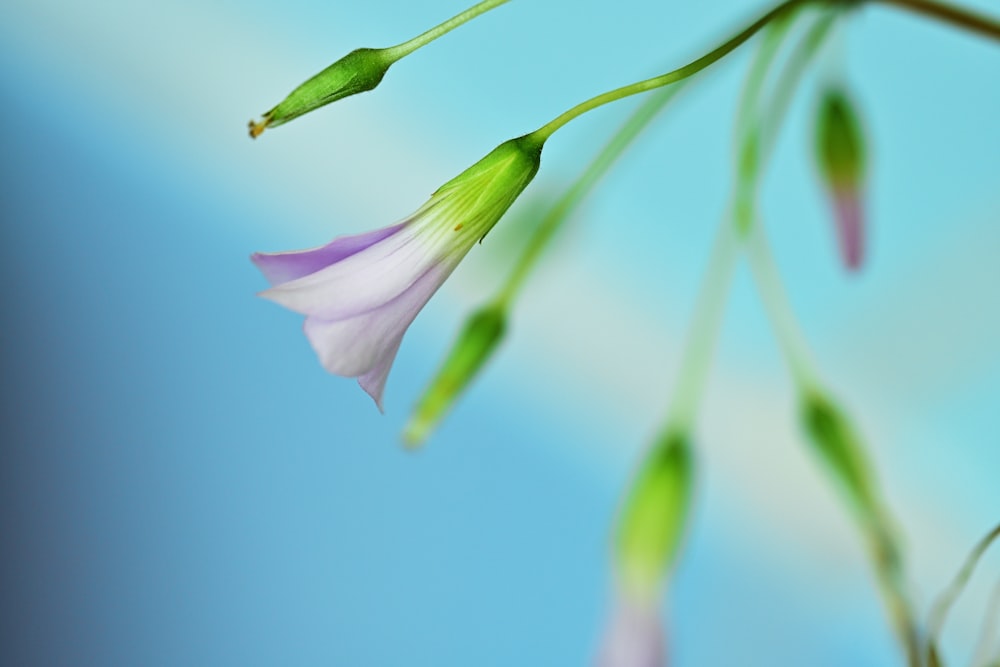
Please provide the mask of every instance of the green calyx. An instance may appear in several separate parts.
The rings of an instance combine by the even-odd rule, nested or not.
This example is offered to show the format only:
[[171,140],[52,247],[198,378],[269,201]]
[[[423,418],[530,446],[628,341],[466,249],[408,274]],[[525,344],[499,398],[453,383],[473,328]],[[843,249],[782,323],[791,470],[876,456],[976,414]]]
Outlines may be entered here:
[[387,71],[396,59],[389,56],[385,49],[360,48],[348,54],[294,89],[283,101],[266,113],[261,121],[249,121],[250,136],[256,138],[268,127],[276,127],[318,108],[347,97],[374,89],[381,81]]
[[502,308],[495,306],[488,306],[470,315],[437,374],[424,392],[403,432],[403,438],[408,447],[416,447],[422,444],[491,356],[502,340],[506,329],[506,314]]
[[682,540],[687,519],[692,480],[693,457],[686,434],[669,432],[658,440],[647,457],[631,489],[620,519],[616,545],[617,566],[625,589],[632,595],[640,599],[657,595],[659,587],[675,560]]
[[526,135],[502,143],[473,165],[443,185],[432,195],[429,205],[439,202],[447,202],[450,217],[464,221],[462,225],[468,233],[477,235],[480,242],[534,178],[540,166],[543,142]]
[[834,187],[840,189],[854,187],[862,181],[865,175],[866,157],[865,140],[861,122],[853,103],[845,92],[838,88],[829,88],[823,93],[817,113],[815,147],[817,161],[824,178]]

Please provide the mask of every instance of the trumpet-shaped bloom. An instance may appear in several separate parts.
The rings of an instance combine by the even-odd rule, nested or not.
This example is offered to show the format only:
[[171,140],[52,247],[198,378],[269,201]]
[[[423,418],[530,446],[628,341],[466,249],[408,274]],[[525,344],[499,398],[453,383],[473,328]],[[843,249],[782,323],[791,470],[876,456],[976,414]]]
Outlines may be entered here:
[[325,369],[334,374],[358,378],[359,383],[382,410],[382,393],[392,364],[408,326],[476,242],[481,241],[530,182],[539,168],[542,145],[529,135],[503,143],[470,168],[438,189],[426,204],[403,222],[363,234],[338,238],[324,246],[307,250],[255,255],[251,258],[273,286],[259,295],[306,316],[304,331]]

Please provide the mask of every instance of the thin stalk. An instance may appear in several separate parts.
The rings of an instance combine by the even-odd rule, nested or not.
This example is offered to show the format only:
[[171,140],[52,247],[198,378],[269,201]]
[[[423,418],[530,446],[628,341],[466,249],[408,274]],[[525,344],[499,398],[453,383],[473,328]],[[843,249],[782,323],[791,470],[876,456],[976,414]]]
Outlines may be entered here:
[[991,660],[990,656],[991,650],[995,642],[997,631],[1000,626],[1000,582],[993,588],[983,620],[981,632],[970,663],[970,667],[989,667],[1000,660],[1000,655]]
[[727,212],[718,231],[696,302],[696,310],[686,336],[680,368],[666,421],[663,426],[661,439],[671,432],[690,433],[712,358],[712,354],[720,329],[730,284],[738,256],[738,240],[733,225],[729,222],[731,214]]
[[931,0],[875,0],[884,4],[893,5],[937,20],[996,40],[1000,40],[1000,23],[997,19],[962,8]]
[[779,345],[797,385],[802,391],[819,390],[814,367],[807,346],[788,303],[782,282],[777,270],[766,235],[759,224],[754,224],[745,238],[746,255],[766,312],[772,324]]
[[638,136],[659,113],[680,89],[676,87],[664,90],[645,101],[625,122],[617,132],[606,144],[584,172],[547,213],[534,231],[525,251],[518,259],[497,297],[498,304],[508,305],[520,289],[532,269],[554,235],[569,215]]
[[742,135],[738,135],[737,172],[734,200],[735,211],[734,222],[741,233],[748,233],[755,216],[756,199],[763,167],[768,161],[776,143],[778,134],[800,80],[815,57],[836,21],[837,14],[828,12],[816,21],[788,58],[788,63],[780,75],[773,91],[769,97],[770,102],[764,114],[755,103],[764,80],[750,82],[758,88],[744,93],[744,100],[753,106],[743,111]]
[[633,95],[671,84],[689,77],[713,64],[733,51],[774,20],[779,18],[794,9],[813,0],[787,0],[769,11],[711,51],[686,65],[661,75],[631,84],[603,93],[573,107],[532,133],[537,140],[543,142],[564,125],[579,116],[605,104]]
[[938,597],[931,610],[928,621],[927,646],[928,653],[932,652],[934,645],[942,632],[944,623],[951,608],[967,584],[978,563],[991,544],[1000,537],[1000,525],[997,525],[976,544],[947,589]]
[[394,61],[406,56],[416,50],[469,21],[509,1],[510,0],[484,0],[479,3],[421,34],[396,46],[388,48],[384,50],[387,56]]
[[[720,327],[729,286],[738,255],[739,239],[735,232],[737,226],[731,222],[737,218],[738,194],[722,219],[696,303],[696,311],[686,337],[681,365],[667,418],[662,428],[664,434],[674,431],[685,432],[692,426],[711,360],[711,355]],[[757,110],[767,74],[778,52],[781,40],[791,26],[794,13],[788,13],[769,27],[752,63],[742,93],[736,121],[736,135],[740,144],[741,138],[751,133],[751,126],[760,119]],[[738,192],[741,179],[738,157],[736,184],[733,192]]]
[[752,63],[741,93],[737,111],[734,134],[738,143],[749,131],[753,122],[757,120],[757,111],[762,90],[772,64],[779,51],[782,41],[792,24],[795,13],[789,13],[772,23],[767,29]]

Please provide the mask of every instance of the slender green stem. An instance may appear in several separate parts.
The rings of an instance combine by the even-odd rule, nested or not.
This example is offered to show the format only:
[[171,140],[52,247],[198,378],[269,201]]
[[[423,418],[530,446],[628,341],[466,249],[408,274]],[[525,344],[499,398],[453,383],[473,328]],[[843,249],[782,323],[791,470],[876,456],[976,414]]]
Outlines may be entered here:
[[510,1],[508,0],[484,0],[477,4],[423,33],[401,44],[385,49],[385,55],[394,61],[406,56],[425,45],[478,16]]
[[765,234],[760,224],[754,224],[746,238],[745,250],[748,261],[765,309],[774,329],[776,337],[797,385],[803,390],[818,390],[819,386],[816,381],[816,374],[804,339],[791,310]]
[[737,118],[735,124],[734,135],[738,144],[749,133],[753,123],[758,120],[759,102],[764,83],[784,38],[792,24],[795,13],[789,13],[768,25],[758,50],[751,64],[750,70],[744,83],[737,109]]
[[747,233],[752,225],[755,214],[756,199],[763,168],[769,160],[792,99],[802,77],[815,57],[836,21],[837,13],[827,12],[816,21],[788,58],[786,66],[779,76],[770,95],[768,108],[764,111],[755,103],[764,82],[762,77],[758,80],[751,79],[744,94],[744,102],[753,106],[742,110],[742,134],[738,135],[737,170],[734,200],[735,209],[734,222],[742,233]]
[[[600,94],[573,107],[532,133],[539,142],[544,142],[556,131],[575,118],[603,105],[637,94],[672,84],[691,76],[715,63],[737,48],[770,23],[787,15],[800,6],[822,0],[785,0],[708,53],[681,67],[656,77],[634,83]],[[826,4],[848,6],[868,1],[876,1],[894,5],[990,37],[1000,39],[1000,24],[995,19],[932,0],[826,0]]]
[[790,107],[792,99],[804,74],[812,63],[836,22],[838,15],[829,11],[814,23],[789,59],[787,67],[780,75],[770,98],[771,102],[766,120],[762,124],[763,130],[760,138],[759,159],[763,164],[768,161],[776,143],[779,130]]
[[738,256],[738,240],[733,225],[729,223],[731,215],[727,213],[717,233],[713,248],[698,295],[696,309],[686,336],[681,364],[667,417],[662,429],[664,438],[669,432],[690,433],[712,358],[712,353],[721,325],[730,284]]
[[605,104],[633,95],[671,84],[691,76],[718,61],[740,46],[772,21],[783,16],[792,10],[813,0],[787,0],[769,11],[711,51],[688,64],[662,75],[621,87],[598,95],[570,109],[532,133],[540,141],[545,141],[557,130],[575,118]]
[[[693,423],[711,359],[711,352],[720,327],[727,294],[738,254],[739,242],[735,225],[730,222],[737,217],[738,196],[742,174],[738,163],[736,181],[734,185],[734,199],[719,228],[697,301],[696,311],[687,334],[681,365],[667,418],[662,428],[663,432],[688,432]],[[767,74],[778,52],[781,40],[792,24],[793,13],[788,13],[770,26],[754,58],[742,93],[736,121],[737,144],[742,144],[748,134],[757,135],[752,129],[755,123],[760,123],[762,115],[758,113],[759,100]]]
[[506,305],[512,300],[556,232],[571,213],[628,147],[660,112],[681,88],[673,87],[652,96],[633,112],[617,132],[606,144],[584,172],[547,213],[535,230],[524,253],[520,256],[497,297],[497,302]]
[[988,667],[997,663],[1000,658],[1000,653],[991,659],[991,651],[995,643],[997,631],[1000,627],[1000,582],[998,582],[992,591],[982,623],[979,639],[973,653],[973,657],[970,663],[973,667]]
[[1000,40],[1000,22],[995,18],[977,13],[951,5],[930,0],[874,0],[882,3],[897,6],[913,12],[934,18],[941,22],[953,25],[993,39]]

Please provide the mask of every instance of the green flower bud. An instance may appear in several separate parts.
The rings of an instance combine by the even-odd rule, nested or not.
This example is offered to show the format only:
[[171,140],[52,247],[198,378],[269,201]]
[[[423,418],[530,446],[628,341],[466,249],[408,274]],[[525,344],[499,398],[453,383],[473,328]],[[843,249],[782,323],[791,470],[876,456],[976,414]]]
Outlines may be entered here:
[[864,179],[866,164],[866,152],[864,134],[858,114],[851,100],[843,90],[831,87],[824,92],[819,105],[816,124],[816,140],[815,149],[819,167],[825,179],[835,187],[854,187]]
[[867,512],[876,506],[870,467],[865,458],[861,444],[851,424],[834,404],[816,392],[808,392],[803,399],[801,410],[803,423],[811,444],[835,476],[855,507],[862,512]]
[[826,184],[834,207],[840,251],[844,262],[849,269],[858,269],[863,261],[865,242],[865,224],[862,198],[866,167],[866,154],[864,134],[858,115],[848,96],[838,88],[828,88],[821,99],[817,117],[815,151],[820,173]]
[[249,121],[249,133],[252,138],[256,138],[268,127],[276,127],[313,110],[346,97],[374,89],[380,82],[390,66],[397,58],[390,57],[386,49],[361,48],[351,52],[296,88],[279,104],[263,115],[262,121]]
[[656,443],[642,466],[629,494],[620,519],[617,540],[617,563],[622,585],[627,594],[636,599],[655,596],[663,579],[676,559],[687,518],[692,478],[692,455],[686,434],[669,432]]
[[459,396],[478,373],[502,340],[506,326],[506,315],[501,307],[490,305],[476,312],[468,318],[456,341],[437,374],[423,394],[403,432],[403,439],[408,446],[415,447],[421,445]]

